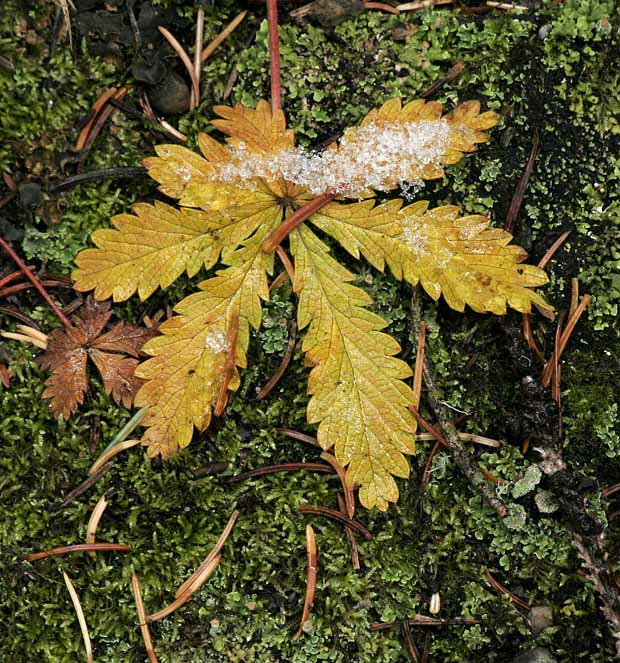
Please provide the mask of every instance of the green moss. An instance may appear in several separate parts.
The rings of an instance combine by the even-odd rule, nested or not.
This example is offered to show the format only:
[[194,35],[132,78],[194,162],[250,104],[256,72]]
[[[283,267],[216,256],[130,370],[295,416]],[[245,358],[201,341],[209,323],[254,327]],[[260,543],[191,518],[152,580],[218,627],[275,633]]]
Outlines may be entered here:
[[[62,663],[84,658],[78,625],[59,571],[67,570],[81,596],[98,661],[133,662],[145,660],[129,585],[132,572],[140,573],[147,610],[154,611],[173,599],[174,590],[199,564],[236,507],[242,512],[216,574],[187,605],[152,629],[161,662],[311,660],[389,663],[406,659],[397,629],[371,633],[370,624],[427,612],[430,594],[440,590],[443,616],[478,617],[480,625],[439,632],[432,637],[431,661],[507,661],[526,644],[548,646],[562,663],[575,660],[575,651],[596,663],[610,660],[613,652],[590,585],[582,579],[566,533],[545,505],[545,481],[532,476],[531,457],[521,455],[519,386],[506,363],[497,321],[490,316],[460,315],[426,299],[422,307],[429,327],[428,350],[444,399],[457,415],[469,413],[465,429],[501,439],[503,447],[491,453],[470,450],[487,470],[506,481],[497,491],[510,505],[512,520],[500,524],[443,453],[434,460],[429,488],[421,495],[418,485],[430,443],[421,443],[408,481],[400,481],[401,501],[387,513],[359,513],[376,538],[360,544],[362,572],[352,571],[346,539],[337,524],[315,518],[321,570],[310,632],[293,644],[305,589],[304,519],[296,511],[302,501],[333,506],[337,480],[311,473],[278,474],[240,484],[226,484],[228,475],[271,463],[317,459],[317,450],[282,436],[280,426],[312,431],[305,423],[307,372],[298,346],[291,365],[271,395],[259,404],[253,399],[280,362],[294,309],[289,284],[274,292],[262,329],[253,340],[242,386],[223,417],[175,458],[162,464],[146,460],[140,447],[125,452],[94,488],[62,510],[62,498],[86,477],[89,466],[130,415],[95,387],[77,417],[66,423],[53,421],[42,395],[44,375],[34,366],[32,349],[13,343],[0,346],[14,373],[11,388],[0,392],[0,467],[2,564],[0,659]],[[477,98],[503,116],[489,143],[422,192],[434,204],[458,204],[468,212],[487,213],[501,227],[537,128],[541,145],[515,232],[535,262],[564,229],[573,234],[550,264],[551,285],[544,291],[559,309],[566,308],[573,276],[594,299],[566,349],[563,383],[566,458],[581,475],[612,484],[619,473],[617,399],[619,222],[617,24],[606,20],[613,2],[569,2],[523,16],[503,12],[482,17],[440,10],[389,16],[369,11],[328,33],[310,25],[281,26],[285,110],[303,145],[318,146],[394,94],[415,98],[459,60],[467,65],[459,77],[442,88],[438,98],[449,106],[464,98]],[[0,119],[0,169],[47,183],[64,176],[58,157],[76,141],[80,123],[103,88],[126,84],[125,73],[90,55],[83,43],[74,62],[63,44],[49,60],[44,45],[27,46],[15,28],[21,15],[49,41],[50,10],[36,8],[27,17],[15,1],[1,19],[0,48],[16,69],[0,69],[0,105],[12,110]],[[49,193],[25,233],[24,252],[33,261],[51,260],[54,268],[68,273],[75,254],[88,243],[88,235],[137,199],[154,195],[155,184],[146,179],[84,184],[61,196]],[[192,146],[222,94],[235,58],[239,73],[232,100],[250,103],[268,95],[266,26],[252,15],[204,68],[205,95],[200,109],[177,120]],[[152,152],[153,137],[142,123],[116,113],[89,156],[86,169],[138,164]],[[412,360],[416,344],[408,326],[409,289],[343,256]],[[21,561],[28,552],[83,540],[90,511],[104,490],[109,501],[97,538],[132,544],[134,553],[54,558],[31,564]],[[485,568],[529,603],[553,606],[555,625],[534,640],[522,614],[484,580]],[[116,309],[128,321],[176,302],[194,286],[183,280],[145,305],[133,301]],[[212,38],[240,9],[229,2],[208,11],[207,39]],[[222,460],[230,464],[226,474],[195,480],[191,469]],[[47,331],[57,324],[33,295],[27,313]],[[554,325],[533,317],[534,333],[549,356]],[[12,202],[4,211],[17,222],[26,222],[25,212]],[[102,434],[95,453],[88,449],[95,420]],[[196,8],[174,1],[181,14],[191,21]],[[255,44],[242,48],[253,24],[260,27]],[[603,506],[591,495],[591,508],[601,512]]]

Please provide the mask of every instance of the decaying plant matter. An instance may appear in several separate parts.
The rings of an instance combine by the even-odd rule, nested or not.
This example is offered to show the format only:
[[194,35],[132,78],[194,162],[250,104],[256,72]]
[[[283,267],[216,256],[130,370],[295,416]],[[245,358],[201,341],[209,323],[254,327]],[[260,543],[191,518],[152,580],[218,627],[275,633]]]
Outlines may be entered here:
[[84,250],[76,259],[75,286],[79,291],[95,290],[95,299],[125,300],[136,292],[144,300],[159,287],[166,288],[185,271],[190,277],[221,262],[225,267],[199,285],[199,292],[184,299],[175,308],[177,315],[160,326],[162,335],[148,342],[144,349],[151,357],[135,373],[146,381],[136,397],[136,405],[150,408],[143,422],[148,428],[143,440],[150,455],[168,456],[190,442],[194,428],[205,429],[226,398],[240,383],[238,369],[245,367],[250,331],[261,323],[261,301],[269,299],[267,276],[273,270],[273,251],[287,235],[294,260],[294,289],[299,298],[298,325],[307,330],[302,347],[310,367],[308,421],[319,424],[318,439],[323,449],[333,449],[339,463],[347,468],[347,483],[358,487],[362,505],[384,509],[399,496],[394,476],[407,477],[409,470],[406,455],[414,452],[415,421],[409,409],[414,394],[405,381],[411,369],[397,357],[401,346],[383,331],[387,322],[369,310],[371,298],[353,283],[355,276],[333,258],[325,241],[316,234],[316,228],[338,242],[357,259],[362,255],[379,271],[387,264],[396,277],[421,286],[436,300],[442,294],[451,307],[462,311],[466,304],[477,312],[505,313],[507,305],[526,313],[533,303],[548,310],[549,306],[533,289],[548,280],[542,269],[521,263],[526,255],[503,229],[490,228],[487,217],[463,216],[452,205],[429,210],[426,201],[407,205],[400,198],[377,204],[374,191],[419,188],[424,181],[443,176],[443,166],[455,163],[489,138],[485,132],[498,122],[494,112],[481,113],[478,102],[466,102],[444,116],[441,104],[419,100],[404,105],[396,98],[374,111],[323,153],[314,154],[295,147],[293,131],[287,129],[283,113],[262,100],[255,108],[218,106],[213,126],[228,136],[226,146],[203,133],[198,138],[203,157],[181,146],[163,145],[144,163],[164,194],[179,200],[179,209],[162,203],[135,205],[134,213],[114,217],[114,228],[95,231],[93,238],[97,248]]

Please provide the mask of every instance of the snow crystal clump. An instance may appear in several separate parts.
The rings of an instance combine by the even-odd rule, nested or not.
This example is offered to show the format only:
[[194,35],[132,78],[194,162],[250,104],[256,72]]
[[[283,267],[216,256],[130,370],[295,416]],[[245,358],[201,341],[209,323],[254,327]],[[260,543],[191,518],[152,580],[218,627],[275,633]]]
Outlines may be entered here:
[[337,149],[329,149],[320,153],[309,152],[301,148],[286,149],[278,153],[262,156],[252,152],[243,144],[230,148],[231,158],[228,162],[215,167],[212,176],[213,181],[256,189],[258,179],[273,180],[281,178],[303,187],[316,196],[332,191],[351,198],[362,197],[367,190],[390,191],[397,183],[409,198],[422,186],[421,173],[426,167],[440,164],[446,152],[451,128],[444,120],[424,120],[399,125],[383,126],[372,124],[354,129],[340,141]]
[[211,350],[215,354],[219,354],[228,350],[228,345],[226,337],[224,333],[220,331],[212,332],[207,335],[205,342],[205,346]]

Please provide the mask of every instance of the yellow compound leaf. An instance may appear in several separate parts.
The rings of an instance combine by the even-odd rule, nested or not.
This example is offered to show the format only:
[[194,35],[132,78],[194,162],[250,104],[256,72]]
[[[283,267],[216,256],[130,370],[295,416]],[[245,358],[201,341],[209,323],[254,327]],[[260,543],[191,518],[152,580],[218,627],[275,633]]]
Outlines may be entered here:
[[310,326],[302,343],[308,364],[312,366],[308,388],[311,398],[308,408],[308,423],[318,423],[318,441],[324,450],[333,448],[338,462],[347,468],[346,481],[352,487],[359,486],[360,502],[368,508],[376,507],[382,510],[398,499],[398,488],[393,476],[408,477],[409,467],[405,455],[414,453],[415,421],[407,408],[413,401],[413,393],[403,380],[411,375],[410,367],[394,356],[400,352],[400,346],[394,339],[381,331],[387,325],[384,320],[367,309],[372,302],[365,292],[351,284],[355,277],[329,255],[327,247],[305,225],[291,235],[291,249],[295,259],[295,291],[299,294],[298,321],[300,329]]
[[419,282],[435,301],[441,294],[452,308],[462,311],[467,304],[475,311],[505,314],[507,305],[521,312],[530,312],[532,303],[549,310],[553,308],[533,288],[543,285],[549,281],[544,271],[536,266],[521,264],[527,255],[523,249],[510,243],[512,236],[502,229],[490,228],[488,218],[479,215],[460,217],[458,207],[446,206],[428,210],[428,203],[423,201],[401,208],[401,201],[392,201],[375,207],[372,200],[349,205],[331,203],[311,218],[312,223],[332,236],[357,259],[361,253],[373,266],[382,271],[386,262],[396,277],[415,285]]
[[114,229],[99,229],[91,237],[98,248],[83,250],[76,259],[77,268],[73,274],[76,289],[80,291],[95,290],[95,298],[101,300],[112,296],[115,301],[125,301],[137,291],[142,300],[146,299],[159,287],[166,288],[185,271],[191,278],[204,266],[207,270],[216,263],[223,248],[231,251],[267,219],[273,218],[273,199],[255,192],[246,192],[246,205],[236,207],[234,216],[227,218],[220,214],[209,214],[204,211],[184,208],[177,209],[157,201],[155,205],[139,204],[134,206],[135,215],[123,214],[113,218]]
[[[277,210],[272,210],[271,220],[250,240],[230,257],[230,266],[199,285],[201,292],[186,297],[174,308],[177,315],[160,326],[161,335],[148,342],[142,350],[152,357],[138,367],[135,374],[147,381],[136,396],[135,406],[149,408],[141,424],[148,427],[141,444],[148,446],[148,456],[160,454],[165,457],[188,445],[192,437],[194,427],[202,431],[209,425],[213,410],[222,389],[236,390],[240,382],[236,367],[245,367],[250,327],[258,329],[261,319],[261,300],[267,300],[269,294],[266,273],[272,269],[273,257],[261,252],[261,242],[275,226]],[[235,348],[230,347],[231,337],[236,337]],[[232,373],[227,375],[227,365],[231,365]],[[238,326],[233,332],[233,320]]]

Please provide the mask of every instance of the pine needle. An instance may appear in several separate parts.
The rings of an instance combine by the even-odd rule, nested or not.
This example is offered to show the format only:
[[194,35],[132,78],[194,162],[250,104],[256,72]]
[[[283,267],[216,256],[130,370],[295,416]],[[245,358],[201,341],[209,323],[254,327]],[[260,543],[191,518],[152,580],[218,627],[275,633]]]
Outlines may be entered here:
[[94,660],[92,650],[92,646],[84,614],[79,598],[72,582],[66,573],[63,570],[63,577],[73,603],[78,619],[86,651],[88,663],[93,663]]

